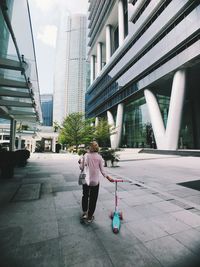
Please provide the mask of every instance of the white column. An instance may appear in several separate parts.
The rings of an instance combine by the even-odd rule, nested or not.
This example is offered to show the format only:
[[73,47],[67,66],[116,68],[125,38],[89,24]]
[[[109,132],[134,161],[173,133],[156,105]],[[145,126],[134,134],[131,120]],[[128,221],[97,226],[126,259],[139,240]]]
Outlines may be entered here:
[[158,150],[159,149],[164,149],[164,145],[165,145],[163,141],[164,141],[165,131],[164,123],[163,122],[162,117],[159,106],[157,102],[157,100],[155,96],[150,90],[146,89],[145,88],[144,93],[145,97],[149,113],[152,126]]
[[18,148],[16,149],[21,149],[21,143],[22,139],[21,141],[21,135],[19,135],[18,140]]
[[29,142],[27,138],[25,138],[25,147],[28,147],[28,144],[30,144],[30,140]]
[[119,104],[118,105],[117,111],[116,124],[116,143],[115,141],[116,148],[118,148],[120,144],[121,140],[122,129],[123,119],[123,115],[124,105],[125,104],[121,103]]
[[184,101],[186,82],[186,74],[185,70],[179,70],[174,75],[172,88],[167,121],[166,132],[164,128],[164,125],[158,104],[156,98],[151,91],[145,89],[144,93],[146,100],[155,137],[158,149],[171,150],[176,150],[178,147],[178,141],[181,123]]
[[13,119],[11,119],[10,128],[10,144],[9,149],[10,151],[14,151],[15,149],[15,140],[16,126],[16,121]]
[[111,25],[106,25],[106,65],[109,61],[111,56]]
[[118,0],[118,22],[119,38],[119,46],[121,46],[123,44],[124,40],[124,34],[125,36],[124,29],[124,11],[123,2],[122,0]]
[[90,72],[91,70],[90,77],[90,84],[92,84],[95,79],[95,57],[93,54],[90,59]]
[[120,144],[122,131],[123,115],[124,104],[123,103],[119,103],[117,109],[116,124],[115,124],[113,116],[111,112],[109,111],[107,111],[108,124],[111,126],[111,134],[113,130],[114,130],[114,134],[112,134],[110,136],[111,148],[114,149],[118,148]]
[[176,150],[178,146],[179,131],[180,131],[182,115],[183,107],[184,103],[184,99],[186,83],[186,74],[185,70],[178,70],[174,75],[171,94],[169,110],[167,124],[166,131],[167,149],[172,150]]
[[99,42],[97,44],[97,76],[98,76],[102,68],[102,44],[103,43]]
[[[114,119],[112,114],[108,109],[107,114],[108,123],[111,127],[111,133],[112,131],[115,127],[115,124]],[[115,134],[111,134],[110,137],[111,148],[114,149],[116,148],[116,145],[115,142],[116,144],[115,140],[116,142],[115,138]]]
[[52,140],[52,152],[56,152],[56,137],[53,137]]
[[97,116],[95,119],[95,127],[97,127],[99,123],[99,118]]
[[35,152],[36,144],[36,140],[35,139],[31,139],[32,147],[31,153],[32,151],[32,153]]

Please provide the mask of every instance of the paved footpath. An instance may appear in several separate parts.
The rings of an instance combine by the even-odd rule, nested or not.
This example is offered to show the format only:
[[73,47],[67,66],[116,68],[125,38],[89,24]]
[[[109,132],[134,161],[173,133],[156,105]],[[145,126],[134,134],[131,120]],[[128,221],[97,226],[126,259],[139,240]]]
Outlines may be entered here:
[[106,168],[107,172],[115,178],[125,177],[132,180],[131,184],[124,183],[119,185],[119,205],[124,218],[119,235],[112,233],[109,214],[114,208],[114,185],[102,178],[98,203],[95,214],[95,221],[90,225],[83,225],[79,223],[80,210],[81,188],[76,184],[79,171],[77,161],[79,156],[68,154],[33,154],[25,168],[17,168],[13,179],[0,179],[0,267],[83,267],[130,267],[200,267],[200,190],[199,176],[200,172],[200,158],[194,157],[186,157],[137,154],[131,150],[128,152],[120,152],[121,161],[118,167]]

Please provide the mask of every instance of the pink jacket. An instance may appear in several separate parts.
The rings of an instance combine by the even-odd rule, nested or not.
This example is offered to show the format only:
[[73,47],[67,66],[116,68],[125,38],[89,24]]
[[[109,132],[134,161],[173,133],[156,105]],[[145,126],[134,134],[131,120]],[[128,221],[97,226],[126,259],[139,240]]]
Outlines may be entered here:
[[94,186],[98,185],[100,181],[100,173],[105,177],[106,175],[104,171],[103,165],[104,163],[102,156],[98,153],[96,152],[92,152],[94,153],[86,153],[83,158],[83,160],[81,163],[81,168],[86,174],[86,181],[87,185]]

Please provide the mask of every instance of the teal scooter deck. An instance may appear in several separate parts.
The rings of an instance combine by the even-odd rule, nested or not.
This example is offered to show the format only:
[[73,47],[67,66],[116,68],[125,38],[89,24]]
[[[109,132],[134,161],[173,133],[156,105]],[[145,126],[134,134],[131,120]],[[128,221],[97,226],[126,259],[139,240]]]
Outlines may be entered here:
[[117,234],[119,232],[121,225],[121,220],[123,219],[122,212],[119,212],[118,209],[118,202],[117,187],[117,183],[120,182],[133,182],[129,180],[117,179],[116,179],[112,181],[115,182],[115,211],[111,213],[111,216],[110,216],[112,220],[112,228],[113,232]]
[[120,229],[121,225],[121,222],[119,212],[114,212],[113,218],[112,221],[112,228],[114,233],[118,233]]

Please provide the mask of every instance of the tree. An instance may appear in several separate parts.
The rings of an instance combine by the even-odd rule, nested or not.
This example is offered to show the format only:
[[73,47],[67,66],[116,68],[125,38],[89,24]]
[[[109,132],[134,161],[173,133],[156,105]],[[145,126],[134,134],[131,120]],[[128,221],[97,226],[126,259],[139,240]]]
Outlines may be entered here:
[[21,121],[20,123],[17,127],[17,131],[20,132],[24,131],[25,129],[25,131],[29,129],[29,126],[25,124],[21,124],[23,123]]
[[54,121],[53,124],[54,132],[59,132],[57,131],[61,128],[57,121]]
[[59,136],[59,141],[63,144],[73,145],[76,146],[76,152],[78,149],[78,145],[87,143],[91,141],[92,141],[93,134],[94,132],[94,128],[91,124],[91,119],[85,120],[84,115],[81,113],[72,113],[66,117],[63,123]]
[[98,124],[95,128],[94,137],[96,139],[100,146],[108,146],[109,143],[110,145],[110,139],[109,139],[111,134],[114,134],[114,130],[112,126],[109,125],[107,120],[104,118],[100,118]]
[[94,140],[98,142],[100,146],[108,146],[110,145],[109,136],[114,133],[112,126],[110,126],[105,118],[101,118],[97,126],[94,126],[94,118],[86,119],[85,120],[84,114],[80,113],[72,113],[66,117],[61,128],[59,135],[59,142],[62,144],[66,144],[72,146],[76,146],[76,151],[78,150],[78,146],[82,144],[86,145],[90,142]]

